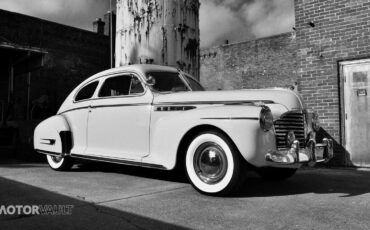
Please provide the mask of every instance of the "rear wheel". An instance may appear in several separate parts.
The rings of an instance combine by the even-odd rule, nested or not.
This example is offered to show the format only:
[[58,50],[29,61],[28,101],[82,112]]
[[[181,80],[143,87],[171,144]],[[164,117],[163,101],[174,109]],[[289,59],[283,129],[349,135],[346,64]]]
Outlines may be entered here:
[[257,173],[265,179],[267,180],[271,180],[280,181],[285,180],[291,177],[296,173],[297,169],[295,168],[277,168],[268,167],[264,168],[259,168],[257,169]]
[[66,171],[71,169],[73,165],[73,159],[66,157],[61,157],[46,155],[47,161],[51,169],[58,171]]
[[242,159],[239,153],[227,136],[220,132],[216,131],[208,131],[200,134],[193,139],[188,148],[186,155],[185,163],[187,175],[193,187],[200,192],[211,195],[226,195],[236,190],[243,181],[244,174],[242,168]]

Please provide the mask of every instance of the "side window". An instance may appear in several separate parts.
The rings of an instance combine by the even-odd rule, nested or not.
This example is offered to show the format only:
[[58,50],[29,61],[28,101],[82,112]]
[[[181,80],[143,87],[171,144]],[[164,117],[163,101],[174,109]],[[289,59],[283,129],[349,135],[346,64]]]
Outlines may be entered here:
[[80,90],[76,96],[75,99],[76,102],[83,100],[90,99],[93,95],[98,85],[98,80],[87,85]]
[[137,77],[130,75],[121,75],[123,76],[118,76],[106,79],[99,93],[99,97],[123,96],[139,94],[144,92],[144,89],[140,81]]
[[144,92],[144,89],[140,81],[137,77],[133,76],[131,78],[131,83],[129,93],[130,91],[130,95],[140,94]]

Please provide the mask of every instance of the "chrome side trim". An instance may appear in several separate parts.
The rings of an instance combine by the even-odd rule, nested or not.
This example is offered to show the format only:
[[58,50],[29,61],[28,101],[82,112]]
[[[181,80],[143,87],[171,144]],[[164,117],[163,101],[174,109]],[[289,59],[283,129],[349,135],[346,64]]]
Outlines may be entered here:
[[132,104],[117,104],[103,105],[99,105],[89,107],[91,108],[98,108],[113,107],[128,107],[139,106],[143,106],[152,105],[149,103],[134,103]]
[[56,141],[55,139],[42,139],[40,140],[44,142],[40,142],[40,144],[49,145],[55,145]]
[[156,106],[155,108],[154,106],[154,111],[162,112],[175,111],[186,111],[194,109],[196,109],[196,107],[194,106]]
[[267,104],[271,104],[275,102],[274,101],[264,100],[245,100],[241,101],[188,101],[170,102],[162,102],[154,104],[155,105],[196,105],[201,105],[205,104],[214,105],[220,104],[227,105],[231,105],[248,104],[262,102]]
[[77,154],[73,154],[72,152],[71,157],[76,158],[88,160],[93,160],[103,162],[111,163],[124,164],[122,165],[138,166],[148,168],[152,168],[157,169],[166,170],[168,169],[161,165],[159,165],[146,163],[120,159],[114,158],[110,158],[99,156],[83,155]]
[[255,117],[213,117],[215,118],[210,117],[208,118],[201,118],[199,119],[206,120],[257,120],[258,122],[259,118]]
[[91,108],[96,108],[113,107],[126,107],[139,106],[143,106],[152,105],[149,103],[134,103],[132,104],[117,104],[105,105],[89,106],[85,106],[71,109],[64,111],[60,113],[59,114],[59,115],[64,114],[68,112],[79,110]]
[[53,152],[43,150],[35,149],[35,151],[41,154],[55,156],[60,157],[64,157],[64,154]]
[[59,115],[66,114],[64,113],[75,111],[84,109],[88,109],[90,107],[88,106],[83,106],[81,107],[75,108],[67,110],[64,111],[58,114]]

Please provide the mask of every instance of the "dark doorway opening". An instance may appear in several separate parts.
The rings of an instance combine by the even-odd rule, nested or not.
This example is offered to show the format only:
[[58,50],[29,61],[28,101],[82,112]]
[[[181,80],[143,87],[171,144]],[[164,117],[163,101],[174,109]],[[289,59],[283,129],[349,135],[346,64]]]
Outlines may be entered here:
[[[32,81],[32,74],[43,66],[43,57],[45,53],[39,49],[24,47],[13,44],[0,44],[0,117],[2,126],[6,126],[8,120],[16,120],[20,119],[25,120],[30,120],[31,116],[30,114],[31,106],[30,100]],[[19,111],[22,107],[23,112]]]
[[33,124],[31,115],[32,103],[31,99],[32,85],[32,78],[33,74],[39,72],[43,65],[43,60],[45,52],[37,48],[27,47],[11,43],[7,41],[0,41],[0,153],[0,159],[9,153],[12,158],[16,150],[17,146],[21,143],[30,143],[30,140],[27,140],[26,136],[33,131]]

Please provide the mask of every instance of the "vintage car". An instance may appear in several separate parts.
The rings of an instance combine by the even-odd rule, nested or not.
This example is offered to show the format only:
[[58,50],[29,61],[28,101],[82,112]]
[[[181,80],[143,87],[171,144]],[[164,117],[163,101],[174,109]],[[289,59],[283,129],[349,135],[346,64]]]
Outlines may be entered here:
[[313,165],[318,162],[325,162],[333,157],[333,145],[330,139],[316,140],[315,130],[319,127],[317,115],[307,110],[301,97],[293,90],[283,89],[237,90],[229,91],[205,91],[196,79],[175,68],[153,65],[131,65],[101,72],[89,78],[82,83],[68,96],[56,115],[39,124],[34,133],[34,147],[39,153],[46,154],[47,160],[52,169],[61,171],[70,169],[75,159],[84,159],[169,170],[182,166],[194,188],[203,193],[215,195],[225,195],[235,190],[241,185],[247,169],[253,169],[266,178],[283,179],[293,175],[303,165]]

